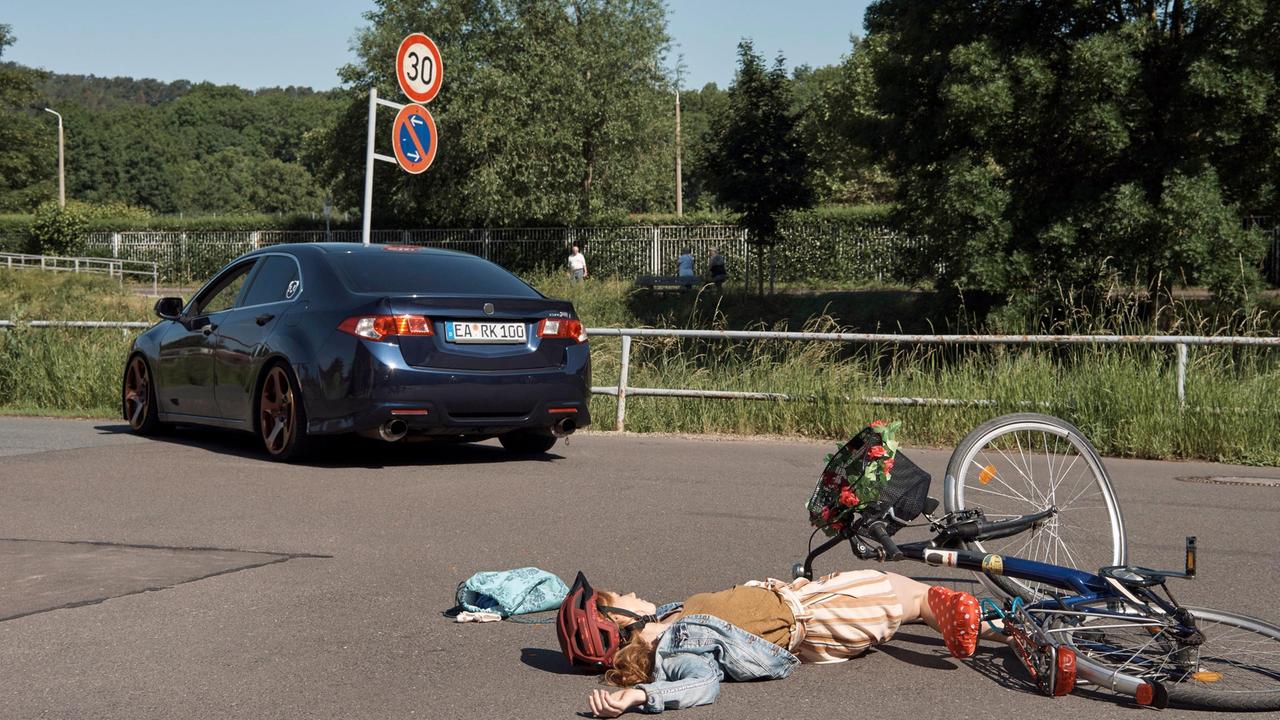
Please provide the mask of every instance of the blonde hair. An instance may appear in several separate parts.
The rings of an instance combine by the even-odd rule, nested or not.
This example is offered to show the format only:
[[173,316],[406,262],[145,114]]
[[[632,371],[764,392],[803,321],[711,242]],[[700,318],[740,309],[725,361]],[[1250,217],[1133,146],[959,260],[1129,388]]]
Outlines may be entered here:
[[[642,639],[639,633],[635,633],[627,643],[617,650],[613,658],[613,665],[604,675],[604,682],[621,687],[629,687],[640,683],[652,681],[656,647],[655,643]],[[598,591],[597,607],[613,605],[621,596],[617,593],[606,589]],[[602,615],[622,628],[629,626],[635,622],[634,618],[616,615],[601,610]]]

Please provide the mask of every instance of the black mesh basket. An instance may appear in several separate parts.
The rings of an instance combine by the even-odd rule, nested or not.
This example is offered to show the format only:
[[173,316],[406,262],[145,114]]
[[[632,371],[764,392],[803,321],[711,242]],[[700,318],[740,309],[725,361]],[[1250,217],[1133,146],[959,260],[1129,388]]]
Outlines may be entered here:
[[[892,506],[896,517],[905,522],[913,520],[923,512],[930,490],[931,476],[908,458],[903,452],[899,451],[895,456],[893,469],[888,483],[882,491],[880,498]],[[890,535],[895,533],[904,525],[894,522],[888,522],[888,531]]]
[[[908,458],[904,452],[898,451],[894,458],[894,464],[889,481],[882,489],[878,499],[892,506],[895,516],[903,522],[914,520],[923,512],[927,501],[931,483],[931,476]],[[824,469],[824,473],[849,466],[855,462],[861,462],[869,449],[880,442],[879,434],[870,428],[866,428],[852,438],[833,455]],[[821,477],[810,498],[809,505],[812,509],[822,487]],[[887,522],[887,530],[891,535],[903,527],[900,522]]]

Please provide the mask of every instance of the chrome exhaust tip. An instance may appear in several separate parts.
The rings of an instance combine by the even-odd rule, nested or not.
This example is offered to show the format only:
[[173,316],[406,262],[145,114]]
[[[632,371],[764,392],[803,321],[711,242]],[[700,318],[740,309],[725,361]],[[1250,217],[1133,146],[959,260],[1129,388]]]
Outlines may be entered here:
[[408,431],[407,423],[403,420],[397,419],[393,419],[380,426],[378,432],[382,440],[389,442],[395,442],[404,438]]
[[566,418],[559,421],[552,426],[552,434],[557,437],[566,437],[574,433],[577,427],[576,420],[570,418]]

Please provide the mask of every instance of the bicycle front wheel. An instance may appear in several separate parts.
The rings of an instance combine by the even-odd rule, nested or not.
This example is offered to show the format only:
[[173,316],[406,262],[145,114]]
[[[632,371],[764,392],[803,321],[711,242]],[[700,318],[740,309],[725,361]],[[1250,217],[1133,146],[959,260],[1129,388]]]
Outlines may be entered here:
[[1132,695],[1141,682],[1159,683],[1165,688],[1170,704],[1220,710],[1280,710],[1280,627],[1258,619],[1214,609],[1189,607],[1201,637],[1190,641],[1175,635],[1167,617],[1111,611],[1100,604],[1093,607],[1078,606],[1074,611],[1049,610],[1037,612],[1041,625],[1055,642],[1075,650],[1079,675],[1103,687]]
[[[1095,573],[1101,567],[1126,564],[1127,544],[1122,516],[1101,458],[1086,437],[1074,425],[1053,416],[1032,413],[1019,413],[996,418],[971,431],[954,451],[948,463],[944,485],[944,508],[949,512],[979,508],[989,520],[1004,520],[1056,507],[1058,512],[1037,528],[1004,539],[967,541],[966,547],[974,551],[1023,558]],[[979,578],[996,593],[1031,601],[1042,599],[1049,588],[1033,582],[980,572]]]

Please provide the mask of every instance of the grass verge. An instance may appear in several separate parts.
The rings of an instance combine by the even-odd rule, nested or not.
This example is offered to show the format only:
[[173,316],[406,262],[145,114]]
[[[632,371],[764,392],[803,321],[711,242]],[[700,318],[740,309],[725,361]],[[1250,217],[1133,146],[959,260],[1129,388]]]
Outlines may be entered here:
[[[1249,464],[1280,465],[1280,353],[1266,348],[1191,348],[1184,408],[1176,396],[1176,357],[1173,349],[1108,346],[1071,348],[860,346],[807,342],[722,341],[636,338],[632,346],[630,386],[775,392],[801,399],[792,402],[632,397],[627,402],[626,428],[631,431],[790,435],[843,440],[874,417],[904,419],[904,442],[932,446],[954,446],[971,428],[1000,413],[1033,410],[1058,415],[1078,425],[1104,454],[1152,458],[1195,458]],[[130,339],[117,330],[27,329],[0,331],[0,411],[63,416],[116,417],[121,374]],[[760,327],[749,319],[769,309],[756,299],[711,294],[655,298],[619,281],[596,281],[573,287],[558,275],[533,280],[547,294],[571,299],[589,326]],[[0,275],[0,302],[25,309],[21,316],[51,319],[148,319],[149,300],[140,303],[116,287],[68,282],[47,286],[25,278],[8,286]],[[601,337],[592,341],[595,385],[616,385],[620,366],[620,339]],[[991,404],[940,407],[875,405],[867,397],[947,398]],[[613,428],[617,402],[610,396],[594,396],[591,405],[596,428]],[[805,325],[810,330],[840,330],[846,323],[823,315]],[[1138,320],[1121,318],[1111,324],[1114,332],[1141,332]],[[1208,335],[1210,328],[1185,323],[1173,330]],[[783,316],[770,327],[800,329]],[[1106,323],[1090,318],[1094,331]],[[774,304],[773,312],[785,312],[786,305]],[[856,306],[857,296],[842,301]]]

